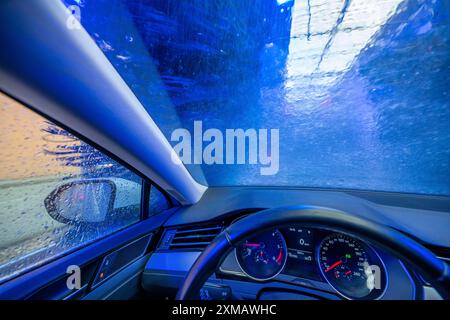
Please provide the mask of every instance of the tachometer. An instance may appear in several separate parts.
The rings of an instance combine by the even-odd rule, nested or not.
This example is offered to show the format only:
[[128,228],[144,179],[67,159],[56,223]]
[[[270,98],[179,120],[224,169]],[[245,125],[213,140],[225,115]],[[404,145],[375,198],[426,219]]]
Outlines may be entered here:
[[268,280],[279,274],[285,265],[287,257],[287,249],[284,237],[277,229],[273,231],[264,233],[256,237],[244,241],[236,250],[236,254],[237,260],[242,270],[250,277],[257,280]]
[[318,255],[319,266],[323,276],[328,282],[332,286],[343,296],[352,299],[375,299],[381,295],[385,286],[385,275],[382,263],[377,254],[369,247],[360,241],[352,237],[338,233],[330,235],[323,240],[320,245]]

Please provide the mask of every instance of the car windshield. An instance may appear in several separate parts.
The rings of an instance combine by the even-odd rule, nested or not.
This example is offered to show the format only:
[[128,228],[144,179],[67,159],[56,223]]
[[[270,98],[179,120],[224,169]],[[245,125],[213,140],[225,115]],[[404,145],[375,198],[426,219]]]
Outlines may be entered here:
[[[209,186],[291,186],[371,190],[443,195],[450,195],[450,26],[449,22],[450,2],[446,0],[270,0],[263,1],[201,0],[63,0],[65,4],[80,22],[135,94],[180,156],[196,181]],[[179,146],[188,137],[190,144]]]

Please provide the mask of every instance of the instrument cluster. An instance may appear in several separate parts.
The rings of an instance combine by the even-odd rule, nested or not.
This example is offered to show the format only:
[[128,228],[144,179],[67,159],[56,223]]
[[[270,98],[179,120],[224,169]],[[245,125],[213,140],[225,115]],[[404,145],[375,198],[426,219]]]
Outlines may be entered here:
[[363,241],[347,234],[332,232],[325,230],[292,226],[287,228],[275,229],[258,235],[241,243],[235,251],[238,263],[242,270],[248,277],[258,281],[266,281],[274,278],[281,273],[297,277],[319,281],[325,281],[344,297],[350,299],[377,299],[382,295],[386,287],[387,277],[383,262],[375,250]]

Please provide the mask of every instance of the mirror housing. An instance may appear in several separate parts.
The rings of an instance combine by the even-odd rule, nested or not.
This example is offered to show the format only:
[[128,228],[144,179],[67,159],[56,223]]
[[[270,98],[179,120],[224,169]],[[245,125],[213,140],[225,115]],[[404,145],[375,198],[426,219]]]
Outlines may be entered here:
[[116,194],[116,186],[111,180],[103,179],[89,179],[87,180],[73,181],[62,185],[58,187],[49,194],[44,201],[45,208],[50,216],[57,221],[67,224],[95,224],[104,222],[113,208]]

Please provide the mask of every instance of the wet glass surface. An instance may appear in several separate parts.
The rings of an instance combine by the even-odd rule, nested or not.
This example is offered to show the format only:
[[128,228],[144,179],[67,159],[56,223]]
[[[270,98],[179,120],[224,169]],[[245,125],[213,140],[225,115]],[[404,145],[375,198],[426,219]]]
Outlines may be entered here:
[[183,127],[192,130],[194,120],[202,120],[204,128],[216,128],[223,131],[227,128],[278,128],[280,133],[279,172],[272,176],[261,176],[258,165],[187,165],[188,169],[199,182],[212,186],[235,185],[266,185],[361,189],[450,195],[450,110],[449,106],[450,82],[450,3],[445,0],[343,0],[266,1],[132,0],[115,1],[66,0],[65,5],[78,5],[81,10],[81,23],[125,80],[169,140],[174,129]]
[[[0,269],[0,283],[35,267],[140,221],[141,178],[97,150],[4,94],[0,94]],[[49,198],[54,199],[53,204],[63,219],[50,215],[47,202]],[[96,191],[95,184],[108,183],[109,193]],[[64,185],[71,186],[59,192],[59,198],[53,197],[53,191]]]

